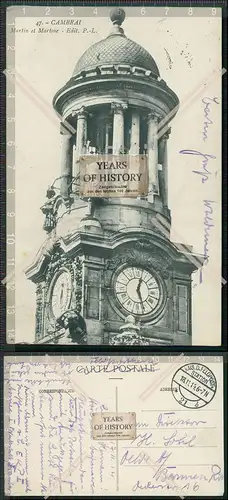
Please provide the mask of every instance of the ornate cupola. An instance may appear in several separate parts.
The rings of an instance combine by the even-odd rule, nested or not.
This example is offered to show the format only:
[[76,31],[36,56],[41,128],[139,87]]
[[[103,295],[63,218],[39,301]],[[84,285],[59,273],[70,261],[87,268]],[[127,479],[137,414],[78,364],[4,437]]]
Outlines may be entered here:
[[[49,235],[50,247],[48,251],[41,251],[39,256],[25,273],[37,285],[36,342],[60,342],[63,338],[75,343],[102,344],[115,343],[115,338],[129,338],[119,332],[126,332],[128,316],[133,318],[135,333],[145,340],[145,344],[191,344],[191,274],[201,263],[192,257],[190,248],[180,249],[170,241],[171,214],[168,205],[168,168],[167,143],[170,131],[169,123],[178,110],[179,99],[160,76],[158,66],[149,52],[126,36],[122,27],[125,16],[124,9],[113,9],[110,15],[112,27],[108,36],[88,48],[78,60],[71,78],[54,96],[53,106],[61,120],[62,155],[61,172],[56,172],[56,180],[47,192],[48,201],[41,207],[45,217],[44,229]],[[80,190],[80,180],[82,160],[90,161],[92,155],[96,155],[115,158],[143,156],[146,160],[148,188],[146,193],[134,197],[122,196],[92,197],[83,196]],[[55,189],[58,180],[60,192]]]
[[[65,86],[58,91],[53,100],[53,105],[57,113],[61,116],[67,132],[69,126],[71,132],[76,130],[75,143],[75,160],[72,167],[72,161],[69,154],[69,162],[63,164],[62,177],[62,193],[68,193],[68,186],[66,182],[66,177],[76,185],[79,174],[79,164],[77,160],[80,156],[90,152],[113,154],[125,153],[130,154],[148,154],[149,164],[149,191],[147,199],[154,204],[154,209],[169,217],[168,205],[167,164],[160,174],[158,165],[166,163],[166,143],[169,133],[168,123],[178,110],[179,101],[176,95],[160,77],[158,68],[153,58],[145,49],[135,42],[127,38],[121,25],[125,17],[124,9],[114,9],[110,16],[113,26],[109,35],[104,39],[91,46],[80,58],[75,67],[72,77]],[[159,145],[157,136],[159,127],[161,129]],[[72,151],[72,146],[68,144],[64,147]],[[71,136],[63,140],[71,143]]]

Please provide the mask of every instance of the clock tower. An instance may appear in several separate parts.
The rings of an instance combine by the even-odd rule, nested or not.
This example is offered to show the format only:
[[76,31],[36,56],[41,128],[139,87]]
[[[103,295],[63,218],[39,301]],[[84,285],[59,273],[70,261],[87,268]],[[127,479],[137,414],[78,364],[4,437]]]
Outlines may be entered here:
[[[44,228],[48,236],[46,246],[41,248],[36,260],[26,271],[26,276],[35,283],[37,288],[36,315],[36,343],[121,344],[130,342],[131,335],[140,337],[145,345],[182,345],[191,344],[191,273],[202,265],[202,260],[191,253],[191,248],[172,243],[170,239],[171,214],[168,205],[168,168],[167,145],[170,131],[169,123],[178,110],[179,99],[161,77],[153,57],[142,47],[127,37],[122,27],[125,16],[123,9],[114,9],[110,16],[113,25],[109,36],[93,45],[78,60],[71,78],[54,96],[53,105],[61,120],[60,129],[62,144],[61,172],[56,173],[56,180],[47,192],[47,200],[41,209],[45,215]],[[82,197],[80,190],[80,171],[81,159],[94,154],[112,155],[120,160],[122,154],[129,156],[145,155],[148,175],[148,192],[134,197]]]

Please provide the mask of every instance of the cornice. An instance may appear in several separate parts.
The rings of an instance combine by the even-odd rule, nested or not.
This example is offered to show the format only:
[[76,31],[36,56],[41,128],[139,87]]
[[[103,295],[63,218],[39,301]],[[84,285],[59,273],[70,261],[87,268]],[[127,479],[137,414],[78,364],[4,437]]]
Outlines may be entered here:
[[[172,262],[184,265],[188,265],[193,270],[197,269],[197,265],[193,263],[193,257],[198,263],[198,268],[203,264],[204,260],[203,256],[195,255],[189,251],[183,252],[179,251],[177,246],[160,233],[150,230],[146,230],[139,228],[130,229],[125,229],[124,232],[118,232],[111,235],[97,235],[87,232],[78,232],[58,240],[58,247],[62,250],[65,255],[70,257],[73,253],[85,252],[85,248],[97,248],[105,250],[109,252],[125,245],[133,243],[138,246],[149,252],[151,248],[157,248],[158,252],[165,252],[171,258]],[[26,277],[37,284],[45,274],[46,269],[51,257],[51,248],[48,252],[40,253],[36,259],[25,271]]]
[[72,78],[69,82],[56,93],[53,100],[53,106],[56,112],[62,115],[65,105],[72,100],[79,98],[84,95],[91,94],[92,92],[101,91],[117,90],[138,91],[146,96],[151,96],[156,98],[167,105],[170,110],[172,110],[179,105],[179,100],[177,96],[166,84],[163,80],[157,80],[149,77],[138,75],[116,74],[110,75],[93,76],[85,79],[76,79]]

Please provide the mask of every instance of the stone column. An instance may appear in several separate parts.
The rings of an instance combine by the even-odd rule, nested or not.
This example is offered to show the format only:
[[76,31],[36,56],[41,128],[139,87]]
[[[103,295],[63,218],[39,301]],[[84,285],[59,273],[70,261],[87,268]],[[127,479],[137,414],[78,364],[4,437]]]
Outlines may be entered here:
[[114,112],[113,117],[113,155],[119,155],[120,153],[124,153],[124,109],[128,109],[126,104],[118,103],[112,103],[111,106]]
[[140,140],[140,117],[139,113],[135,110],[133,110],[132,113],[131,135],[131,141],[130,150],[130,154],[137,155],[135,154],[139,154]]
[[162,166],[162,171],[160,171],[160,179],[161,195],[164,206],[168,207],[168,172],[167,151],[167,141],[169,137],[171,131],[170,127],[163,135],[160,139],[159,141],[158,148],[159,162]]
[[83,106],[80,110],[72,112],[72,116],[77,116],[77,128],[76,137],[75,156],[75,160],[73,168],[73,176],[75,180],[75,183],[79,175],[80,171],[79,166],[79,162],[80,156],[86,154],[87,129],[87,120],[88,112],[87,112],[85,107]]
[[62,149],[61,172],[61,177],[60,192],[61,194],[64,198],[68,197],[69,193],[71,189],[72,174],[73,152],[72,136],[61,129],[60,131],[62,138]]
[[147,140],[148,148],[148,164],[149,178],[148,201],[153,203],[154,198],[154,194],[159,194],[158,175],[158,140],[157,136],[158,132],[158,125],[159,117],[157,113],[153,112],[148,115],[148,136]]

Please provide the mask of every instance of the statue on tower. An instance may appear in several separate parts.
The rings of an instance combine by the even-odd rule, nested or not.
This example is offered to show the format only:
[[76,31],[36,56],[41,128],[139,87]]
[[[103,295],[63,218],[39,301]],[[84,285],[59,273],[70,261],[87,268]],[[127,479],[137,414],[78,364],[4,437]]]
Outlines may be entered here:
[[63,332],[61,336],[62,337],[58,337],[58,344],[77,344],[81,345],[83,344],[87,344],[86,324],[83,318],[79,312],[79,308],[72,310],[68,310],[64,312],[62,316],[58,319],[56,323],[58,327]]

